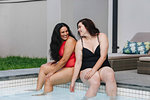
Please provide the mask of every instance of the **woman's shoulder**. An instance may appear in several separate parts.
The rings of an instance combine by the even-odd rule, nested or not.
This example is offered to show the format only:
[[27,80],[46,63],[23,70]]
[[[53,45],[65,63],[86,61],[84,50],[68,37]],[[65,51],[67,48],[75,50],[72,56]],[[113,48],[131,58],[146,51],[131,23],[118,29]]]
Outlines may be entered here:
[[107,34],[104,33],[98,33],[99,36],[103,36]]
[[76,44],[77,45],[82,45],[82,41],[83,40],[79,39]]
[[98,34],[99,38],[103,38],[108,36],[104,33],[100,33]]
[[81,39],[79,39],[76,44],[76,48],[78,49],[82,49],[82,43]]
[[70,44],[71,45],[76,44],[76,40],[72,37],[70,35],[66,41],[66,44]]
[[69,36],[67,40],[68,42],[68,40],[71,41],[76,41],[76,39],[70,36]]

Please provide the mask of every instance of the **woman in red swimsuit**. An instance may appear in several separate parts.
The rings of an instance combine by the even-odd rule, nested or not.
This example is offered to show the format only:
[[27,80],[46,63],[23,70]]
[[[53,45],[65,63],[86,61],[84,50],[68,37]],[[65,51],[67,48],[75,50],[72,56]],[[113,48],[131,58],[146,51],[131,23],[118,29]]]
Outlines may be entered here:
[[63,84],[71,81],[71,80],[73,73],[75,61],[75,55],[74,51],[76,43],[76,40],[71,31],[69,27],[64,23],[58,23],[55,27],[53,31],[52,38],[51,36],[50,50],[49,50],[51,57],[52,62],[47,62],[49,63],[44,64],[40,67],[40,71],[38,77],[37,85],[36,89],[37,91],[41,89],[43,89],[42,88],[44,84],[44,93],[41,94],[45,94],[49,92],[53,91],[53,87],[54,85]]

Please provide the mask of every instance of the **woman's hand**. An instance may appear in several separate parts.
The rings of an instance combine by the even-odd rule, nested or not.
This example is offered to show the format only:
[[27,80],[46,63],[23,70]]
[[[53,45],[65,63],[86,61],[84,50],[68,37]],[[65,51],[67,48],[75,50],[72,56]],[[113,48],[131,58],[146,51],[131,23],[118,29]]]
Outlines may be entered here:
[[70,92],[74,92],[75,83],[71,82],[70,87]]
[[92,69],[88,72],[87,72],[84,78],[88,80],[89,79],[95,74],[96,70]]
[[51,64],[51,68],[49,73],[45,76],[45,80],[46,79],[52,76],[55,72],[55,64]]
[[51,72],[49,73],[45,76],[45,80],[46,79],[50,77],[55,73]]

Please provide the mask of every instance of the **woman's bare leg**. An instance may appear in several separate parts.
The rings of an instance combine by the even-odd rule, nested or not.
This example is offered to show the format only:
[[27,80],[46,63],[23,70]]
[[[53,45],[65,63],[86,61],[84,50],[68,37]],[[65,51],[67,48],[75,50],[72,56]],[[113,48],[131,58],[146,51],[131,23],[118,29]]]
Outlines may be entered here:
[[47,64],[43,64],[40,68],[40,69],[38,77],[36,90],[38,90],[42,89],[43,85],[45,81],[45,76],[49,73],[52,68],[51,67],[51,63],[45,63]]
[[55,85],[64,84],[70,82],[72,78],[74,67],[70,68],[64,68],[58,71],[50,77],[51,78],[46,79],[44,89],[44,93],[47,93],[53,91],[53,86]]
[[96,96],[99,88],[100,86],[100,76],[98,72],[95,73],[91,78],[87,80],[84,78],[86,73],[92,69],[89,68],[84,70],[80,73],[80,77],[83,83],[87,84],[89,87],[89,88],[86,93],[85,96],[89,98],[92,97]]
[[113,72],[112,68],[108,67],[104,67],[99,70],[100,76],[103,82],[105,82],[106,86],[106,92],[108,96],[116,96],[117,91],[117,87],[115,77],[114,70]]

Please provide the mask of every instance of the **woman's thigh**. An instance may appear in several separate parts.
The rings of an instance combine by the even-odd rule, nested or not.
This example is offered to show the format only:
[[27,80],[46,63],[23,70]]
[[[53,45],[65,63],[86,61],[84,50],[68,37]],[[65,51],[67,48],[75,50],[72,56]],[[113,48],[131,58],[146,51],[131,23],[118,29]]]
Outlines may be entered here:
[[51,84],[53,85],[64,84],[70,82],[72,78],[74,67],[70,67],[72,68],[63,68],[55,73],[50,77]]
[[100,82],[100,76],[98,71],[89,79],[88,80],[84,78],[87,72],[91,70],[91,68],[88,68],[80,72],[80,78],[84,84],[88,85],[88,86],[93,82]]
[[114,72],[112,68],[108,66],[109,67],[106,66],[104,67],[99,70],[100,78],[103,82],[105,82],[109,79],[113,77],[114,77]]

